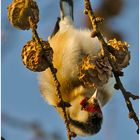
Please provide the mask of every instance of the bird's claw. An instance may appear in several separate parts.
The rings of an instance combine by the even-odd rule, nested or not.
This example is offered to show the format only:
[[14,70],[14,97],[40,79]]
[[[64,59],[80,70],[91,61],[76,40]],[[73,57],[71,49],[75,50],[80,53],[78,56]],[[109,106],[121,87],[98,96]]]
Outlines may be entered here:
[[76,137],[78,135],[73,132],[70,132],[70,136],[72,137]]

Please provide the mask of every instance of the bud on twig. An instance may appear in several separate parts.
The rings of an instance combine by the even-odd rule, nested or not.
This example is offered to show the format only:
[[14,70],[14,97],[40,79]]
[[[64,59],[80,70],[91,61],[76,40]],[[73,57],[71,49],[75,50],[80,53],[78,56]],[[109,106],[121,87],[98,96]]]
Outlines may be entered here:
[[45,56],[46,54],[50,60],[51,61],[52,61],[53,53],[53,51],[51,47],[50,47],[48,42],[46,41],[44,41],[40,39],[40,40],[42,44],[43,48],[41,47],[40,46],[35,40],[28,41],[24,47],[23,46],[22,53],[22,60],[24,65],[29,69],[36,72],[40,72],[46,70],[49,66],[46,61]]
[[33,0],[13,0],[11,4],[8,7],[8,18],[10,22],[13,26],[22,30],[27,30],[31,28],[30,25],[29,21],[29,17],[31,17],[33,19],[34,23],[38,23],[39,19],[39,10],[37,5],[35,1]]

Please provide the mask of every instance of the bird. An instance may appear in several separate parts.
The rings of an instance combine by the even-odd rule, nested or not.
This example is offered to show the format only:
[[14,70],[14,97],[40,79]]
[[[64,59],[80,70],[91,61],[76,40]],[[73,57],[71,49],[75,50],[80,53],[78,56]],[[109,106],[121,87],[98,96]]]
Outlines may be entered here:
[[[91,38],[91,30],[87,29],[78,29],[74,24],[73,4],[73,0],[60,0],[60,17],[57,22],[53,33],[48,39],[48,41],[53,50],[53,64],[57,70],[56,74],[61,86],[60,87],[61,93],[63,100],[71,104],[71,106],[66,109],[67,115],[69,119],[70,125],[70,130],[76,134],[82,136],[93,135],[97,133],[101,130],[103,119],[103,113],[102,109],[111,98],[114,93],[114,77],[110,77],[106,83],[100,86],[94,87],[96,86],[85,86],[83,82],[79,79],[79,75],[80,67],[83,62],[83,58],[87,56],[92,57],[96,57],[102,48],[102,47],[97,37]],[[53,106],[63,119],[62,109],[58,105],[58,98],[56,94],[56,90],[54,81],[50,71],[51,70],[47,69],[40,73],[38,78],[39,80],[39,86],[41,94],[45,100],[49,105]],[[95,77],[91,77],[91,79]]]

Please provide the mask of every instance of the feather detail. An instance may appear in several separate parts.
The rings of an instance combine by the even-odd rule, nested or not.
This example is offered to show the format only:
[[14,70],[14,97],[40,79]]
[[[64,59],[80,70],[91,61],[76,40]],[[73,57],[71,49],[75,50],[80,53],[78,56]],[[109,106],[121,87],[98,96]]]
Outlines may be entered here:
[[[79,80],[79,76],[80,66],[82,63],[82,58],[88,55],[93,57],[97,55],[101,49],[101,45],[97,38],[91,38],[91,31],[86,29],[76,29],[73,24],[73,21],[70,15],[67,10],[62,9],[67,12],[63,14],[59,23],[59,30],[50,38],[48,40],[53,50],[53,63],[57,71],[57,77],[59,81],[61,86],[60,88],[62,96],[64,100],[72,105],[70,108],[67,108],[67,112],[68,112],[73,121],[70,124],[70,129],[74,132],[79,135],[89,135],[97,133],[101,127],[102,118],[99,118],[99,116],[94,116],[95,109],[90,106],[87,109],[90,111],[81,110],[81,106],[80,102],[86,97],[91,98],[95,91],[95,87],[85,87],[83,83]],[[57,110],[63,119],[62,111],[58,106],[57,108],[57,103],[58,99],[56,95],[56,89],[51,73],[49,69],[41,73],[39,77],[39,81],[40,87],[41,92],[46,101],[51,105],[55,106]],[[112,94],[112,89],[110,92],[110,87],[107,83],[100,88],[102,89],[97,89],[98,93],[97,97],[102,106],[104,106],[110,98]],[[61,0],[63,6],[69,6],[68,0]],[[98,124],[97,119],[99,122]]]

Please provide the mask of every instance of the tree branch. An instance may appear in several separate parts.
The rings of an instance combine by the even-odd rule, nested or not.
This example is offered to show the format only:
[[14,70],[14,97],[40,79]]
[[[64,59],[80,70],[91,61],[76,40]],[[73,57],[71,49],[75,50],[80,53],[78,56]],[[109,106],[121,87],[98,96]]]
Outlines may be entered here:
[[[56,90],[56,95],[57,95],[59,100],[58,103],[58,107],[61,107],[63,111],[64,121],[66,125],[67,135],[68,136],[68,140],[71,140],[71,137],[75,137],[76,136],[75,133],[71,132],[71,131],[69,127],[69,121],[66,111],[66,107],[70,107],[71,105],[67,102],[64,101],[61,94],[60,87],[60,83],[57,78],[56,73],[57,73],[57,69],[55,68],[53,64],[50,60],[46,54],[45,56],[46,62],[49,66],[50,69],[53,76],[54,82],[55,82]],[[34,24],[31,18],[29,20],[31,28],[32,28],[32,31],[33,37],[38,43],[42,48],[43,50],[43,46],[41,42],[37,32],[36,29],[37,28],[36,24]]]
[[98,17],[95,16],[90,3],[90,0],[84,0],[85,5],[85,9],[84,10],[85,14],[87,14],[91,21],[93,29],[93,31],[91,35],[91,37],[97,37],[99,40],[103,48],[104,52],[104,53],[108,58],[111,65],[113,69],[112,71],[114,75],[116,82],[115,87],[117,88],[115,89],[120,89],[123,96],[125,100],[126,105],[129,111],[129,118],[134,120],[134,121],[136,124],[138,128],[137,132],[138,134],[139,126],[139,120],[136,114],[132,104],[130,100],[131,97],[134,100],[139,99],[139,96],[137,96],[128,91],[127,92],[123,85],[119,77],[120,76],[122,76],[122,72],[120,70],[118,74],[118,72],[115,67],[115,66],[110,57],[110,50],[109,46],[110,47],[114,48],[112,46],[108,45],[104,39],[104,38],[98,27],[98,24],[102,22],[103,20],[102,18]]

